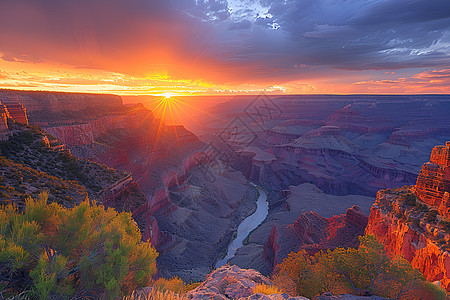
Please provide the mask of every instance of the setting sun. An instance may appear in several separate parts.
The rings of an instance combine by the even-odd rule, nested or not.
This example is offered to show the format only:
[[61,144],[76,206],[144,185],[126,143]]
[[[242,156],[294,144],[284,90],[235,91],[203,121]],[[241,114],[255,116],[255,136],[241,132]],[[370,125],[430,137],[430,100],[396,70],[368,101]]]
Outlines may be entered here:
[[173,95],[171,92],[166,92],[161,95],[167,99],[171,98]]

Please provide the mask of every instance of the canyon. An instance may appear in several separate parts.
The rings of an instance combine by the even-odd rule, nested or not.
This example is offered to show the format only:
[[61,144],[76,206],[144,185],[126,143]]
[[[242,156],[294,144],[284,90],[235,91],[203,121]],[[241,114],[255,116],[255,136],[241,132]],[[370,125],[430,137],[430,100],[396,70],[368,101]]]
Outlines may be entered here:
[[[233,233],[242,220],[256,209],[257,191],[241,173],[232,169],[218,160],[210,158],[203,151],[204,144],[194,135],[182,126],[165,124],[142,105],[123,105],[119,97],[107,95],[92,95],[60,93],[1,91],[2,100],[12,106],[18,99],[31,107],[27,110],[31,125],[41,125],[46,133],[42,140],[56,155],[65,151],[83,161],[94,161],[115,170],[123,170],[120,176],[101,185],[100,189],[91,190],[88,186],[95,183],[95,179],[81,184],[85,185],[90,197],[108,207],[131,212],[141,231],[144,240],[149,240],[159,251],[158,268],[159,276],[171,277],[176,275],[187,281],[202,280],[225,250],[232,238]],[[29,164],[36,164],[32,157],[41,155],[27,150],[22,153],[11,153],[13,159],[22,160],[25,155]],[[44,171],[51,172],[44,164]]]
[[[410,191],[424,198],[416,203],[435,207],[442,219],[448,215],[448,145],[434,149],[431,161],[420,168],[433,147],[450,139],[450,127],[446,113],[450,107],[448,96],[319,96],[239,97],[233,100],[221,98],[208,115],[198,119],[200,124],[168,125],[141,103],[124,104],[119,96],[105,95],[12,91],[0,90],[0,98],[6,109],[20,102],[23,109],[12,110],[8,118],[24,123],[24,114],[31,125],[40,125],[47,133],[45,144],[57,153],[70,153],[81,161],[88,160],[121,172],[119,177],[106,182],[89,195],[108,207],[131,212],[141,231],[144,240],[148,240],[159,250],[158,275],[166,277],[177,276],[188,282],[202,280],[224,256],[241,222],[256,210],[257,189],[249,182],[253,182],[267,192],[268,214],[264,221],[244,238],[244,243],[228,263],[247,269],[254,269],[267,276],[292,251],[306,250],[310,253],[342,246],[356,246],[368,223],[367,232],[381,235],[381,224],[392,227],[391,239],[406,227],[396,229],[398,216],[377,209],[371,204],[380,202],[380,189],[393,189],[416,184]],[[445,272],[426,276],[448,286]],[[445,225],[445,220],[426,229],[435,233]],[[430,262],[424,263],[421,267],[435,264],[433,255]],[[441,245],[447,235],[438,234]],[[437,261],[447,261],[436,253]],[[5,128],[6,137],[11,133],[10,128]],[[410,224],[418,223],[411,218]]]
[[430,161],[424,164],[415,186],[406,186],[398,189],[378,191],[375,203],[372,207],[366,233],[375,235],[380,242],[384,244],[387,253],[392,256],[401,255],[409,261],[413,266],[421,271],[428,280],[437,282],[448,291],[450,290],[450,265],[449,244],[450,238],[448,214],[448,194],[450,190],[448,183],[450,177],[447,170],[449,165],[449,151],[450,145],[448,141],[445,145],[434,147],[431,156]]

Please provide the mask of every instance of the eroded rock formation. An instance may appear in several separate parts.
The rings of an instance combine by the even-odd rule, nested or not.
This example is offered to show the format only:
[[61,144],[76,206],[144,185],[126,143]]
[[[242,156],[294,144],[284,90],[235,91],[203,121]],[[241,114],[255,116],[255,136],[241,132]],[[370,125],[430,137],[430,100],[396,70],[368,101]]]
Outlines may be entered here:
[[375,235],[379,241],[383,243],[388,254],[393,256],[402,255],[424,274],[429,281],[439,281],[444,289],[450,290],[450,258],[448,241],[450,241],[449,222],[450,163],[450,141],[443,146],[437,146],[433,148],[430,161],[423,165],[417,180],[417,185],[394,190],[383,190],[378,192],[375,203],[372,207],[366,233]]
[[[47,112],[47,116],[50,116],[52,112],[76,111],[89,110],[92,112],[123,111],[123,106],[121,96],[96,94],[74,93],[53,92],[35,91],[1,90],[0,91],[0,99],[6,104],[19,102],[25,106],[31,115],[33,115],[39,112]],[[47,120],[47,122],[51,122],[53,120]]]
[[450,236],[445,226],[444,220],[438,215],[431,212],[437,212],[432,207],[428,207],[417,199],[416,204],[410,205],[413,203],[404,200],[413,195],[414,187],[406,187],[401,189],[391,190],[383,190],[378,192],[376,201],[372,208],[366,233],[375,235],[379,241],[383,244],[388,255],[392,256],[401,255],[410,262],[412,266],[420,270],[429,281],[440,281],[442,287],[449,291],[450,289],[450,257],[448,243]]
[[449,201],[450,185],[450,142],[448,142],[443,146],[436,146],[432,151],[430,162],[425,163],[422,167],[422,169],[418,177],[416,185],[416,194],[424,203],[438,208],[440,214],[446,217],[450,217],[450,205]]
[[0,139],[3,140],[7,139],[7,136],[9,131],[8,124],[8,120],[12,120],[20,124],[28,125],[28,121],[27,114],[25,107],[21,104],[17,102],[13,102],[6,104],[0,102]]
[[253,289],[258,285],[262,284],[269,285],[273,285],[273,283],[267,278],[256,271],[251,269],[247,270],[234,266],[225,265],[217,269],[207,276],[206,280],[198,287],[187,294],[188,299],[196,300],[213,299],[228,299],[251,300],[255,299],[268,300],[283,300],[287,299],[292,300],[307,300],[307,298],[301,297],[293,297],[287,294],[273,294],[268,296],[261,294],[254,294]]
[[309,254],[314,254],[322,250],[333,249],[337,247],[355,247],[359,244],[358,237],[363,235],[368,222],[368,217],[360,210],[359,206],[355,205],[347,210],[345,214],[334,216],[330,218],[325,218],[312,211],[302,213],[293,224],[286,226],[273,226],[269,239],[263,250],[267,259],[271,260],[273,266],[281,262],[290,252],[305,249]]

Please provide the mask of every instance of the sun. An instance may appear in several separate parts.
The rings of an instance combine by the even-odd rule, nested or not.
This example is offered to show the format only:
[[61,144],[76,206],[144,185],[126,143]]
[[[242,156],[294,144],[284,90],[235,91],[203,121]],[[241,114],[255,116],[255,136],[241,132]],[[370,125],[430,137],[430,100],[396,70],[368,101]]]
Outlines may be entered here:
[[170,92],[166,92],[162,94],[161,94],[164,98],[168,99],[172,97],[174,95]]

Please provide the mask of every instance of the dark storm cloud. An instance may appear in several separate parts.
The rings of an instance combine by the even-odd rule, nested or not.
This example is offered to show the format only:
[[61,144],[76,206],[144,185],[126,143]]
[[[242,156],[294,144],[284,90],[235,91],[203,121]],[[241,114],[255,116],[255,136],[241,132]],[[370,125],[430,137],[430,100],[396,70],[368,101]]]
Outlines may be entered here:
[[289,41],[299,47],[291,47],[296,51],[285,51],[298,63],[302,63],[333,66],[345,69],[381,69],[435,66],[442,64],[449,64],[450,22],[450,1],[444,0],[413,0],[360,1],[342,0],[298,0],[276,1],[270,2],[265,0],[264,4],[272,6],[269,11],[274,17],[270,19],[261,20],[268,24],[274,22],[279,24],[281,30],[288,34]]
[[[151,65],[174,64],[181,60],[183,70],[203,63],[210,66],[210,72],[230,73],[230,80],[240,80],[276,76],[287,79],[320,74],[326,68],[353,70],[374,70],[450,66],[450,0],[245,0],[248,9],[240,8],[241,16],[232,10],[236,1],[216,0],[88,0],[68,1],[46,0],[1,0],[0,5],[0,50],[3,54],[3,60],[14,61],[38,61],[43,58],[55,60],[82,67],[95,67],[122,72],[131,72],[136,69],[148,69]],[[253,15],[261,14],[261,18],[251,19],[253,3],[266,11],[256,11]]]

